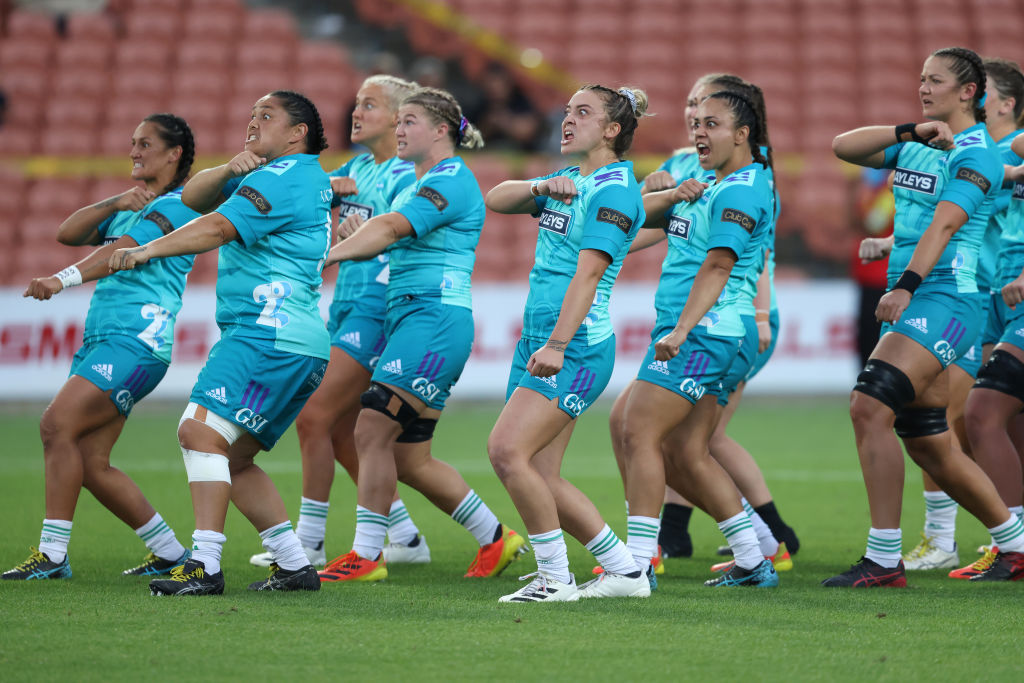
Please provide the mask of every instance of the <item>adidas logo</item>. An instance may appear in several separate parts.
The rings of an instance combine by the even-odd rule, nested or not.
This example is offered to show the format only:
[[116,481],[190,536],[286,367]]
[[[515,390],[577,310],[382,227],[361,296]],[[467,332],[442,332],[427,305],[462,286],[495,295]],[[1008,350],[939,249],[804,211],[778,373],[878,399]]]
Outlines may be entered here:
[[382,368],[383,371],[391,374],[400,375],[403,373],[400,359],[396,359],[385,364]]
[[359,331],[354,331],[341,336],[340,341],[344,343],[348,344],[358,349],[361,348],[361,340]]
[[222,386],[218,388],[207,391],[206,395],[223,404],[227,404],[226,392],[226,388]]
[[557,383],[556,376],[552,375],[554,376],[542,377],[537,378],[543,382],[547,384],[553,388],[557,389]]
[[1024,328],[1018,328],[1015,332],[1016,335],[1024,337]]
[[914,318],[912,319],[908,319],[903,322],[908,325],[917,329],[923,333],[927,333],[928,331],[926,318]]
[[94,364],[91,369],[99,374],[107,380],[112,381],[113,368],[112,364]]
[[669,375],[669,373],[667,361],[654,360],[654,361],[646,367],[649,369],[662,374]]

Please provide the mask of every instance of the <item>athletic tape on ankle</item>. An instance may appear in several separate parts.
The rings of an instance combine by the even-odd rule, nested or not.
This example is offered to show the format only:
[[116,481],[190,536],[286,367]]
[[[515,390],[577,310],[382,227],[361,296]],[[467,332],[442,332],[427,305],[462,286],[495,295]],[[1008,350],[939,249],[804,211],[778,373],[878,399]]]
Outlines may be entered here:
[[224,455],[195,451],[182,448],[183,459],[189,483],[198,482],[222,482],[231,484],[231,479],[228,459]]
[[238,439],[247,432],[243,427],[222,417],[191,401],[187,406],[179,422],[179,428],[184,421],[188,419],[195,420],[206,425],[224,437],[230,447]]

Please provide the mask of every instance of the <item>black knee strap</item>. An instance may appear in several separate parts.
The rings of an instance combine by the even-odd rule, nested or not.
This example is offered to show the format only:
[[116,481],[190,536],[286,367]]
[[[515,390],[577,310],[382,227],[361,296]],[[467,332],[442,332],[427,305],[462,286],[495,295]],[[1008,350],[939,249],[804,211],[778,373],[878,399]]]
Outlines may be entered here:
[[397,442],[404,443],[421,443],[431,440],[438,421],[437,419],[423,418],[417,418],[397,437]]
[[864,370],[858,375],[854,390],[872,397],[886,405],[898,415],[901,408],[914,400],[916,394],[912,384],[907,376],[898,368],[886,362],[875,359],[870,359],[865,366]]
[[896,434],[902,438],[912,438],[929,436],[943,433],[948,431],[945,408],[937,407],[928,408],[924,407],[904,407],[896,415],[894,426]]
[[370,388],[361,395],[360,400],[363,408],[377,411],[396,421],[405,430],[417,419],[418,413],[415,408],[388,386],[375,382],[371,382]]
[[1008,395],[1024,403],[1024,363],[1010,353],[998,349],[993,351],[989,360],[979,371],[974,387],[994,390]]

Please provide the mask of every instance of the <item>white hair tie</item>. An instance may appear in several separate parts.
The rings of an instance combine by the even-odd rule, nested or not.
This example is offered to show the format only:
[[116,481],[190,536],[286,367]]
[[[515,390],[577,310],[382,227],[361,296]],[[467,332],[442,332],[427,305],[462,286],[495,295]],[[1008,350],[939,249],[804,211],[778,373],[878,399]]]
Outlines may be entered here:
[[620,88],[617,92],[628,100],[631,106],[632,112],[635,116],[637,112],[637,101],[635,96],[633,92],[626,88]]

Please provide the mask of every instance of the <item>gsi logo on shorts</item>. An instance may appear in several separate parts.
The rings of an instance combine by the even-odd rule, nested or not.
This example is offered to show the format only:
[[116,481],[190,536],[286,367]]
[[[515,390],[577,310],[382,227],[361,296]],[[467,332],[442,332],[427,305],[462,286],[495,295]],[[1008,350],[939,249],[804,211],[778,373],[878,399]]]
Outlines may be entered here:
[[424,377],[417,377],[412,383],[412,389],[429,401],[435,400],[439,392],[439,388]]
[[234,416],[235,420],[255,433],[259,434],[269,421],[260,415],[255,413],[250,408],[241,408]]
[[573,415],[578,417],[586,408],[588,404],[578,394],[568,394],[563,399],[562,403],[564,408]]
[[957,357],[955,350],[949,343],[948,341],[940,339],[939,341],[934,344],[933,349],[939,357],[944,366],[947,366],[955,361]]
[[120,409],[126,414],[130,412],[134,405],[134,399],[130,391],[123,389],[115,395],[115,400]]
[[686,378],[680,385],[680,389],[683,393],[697,401],[699,401],[704,395],[706,391],[705,387],[697,382],[692,378]]

